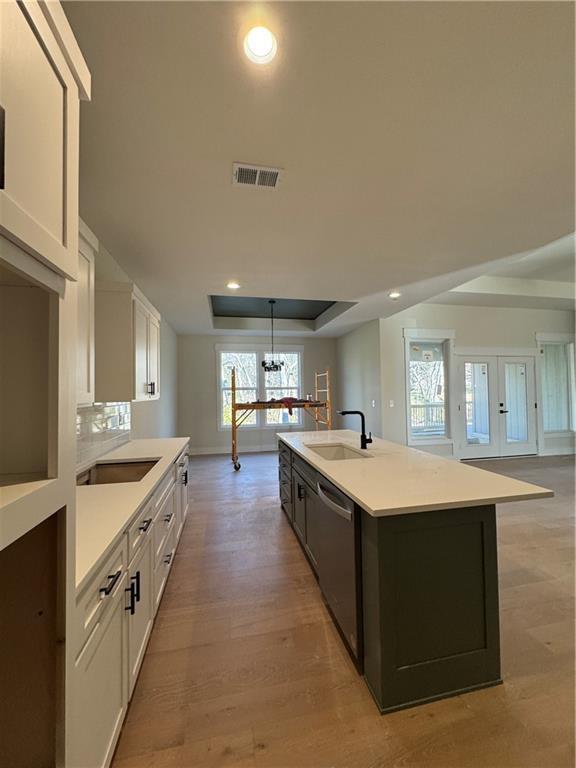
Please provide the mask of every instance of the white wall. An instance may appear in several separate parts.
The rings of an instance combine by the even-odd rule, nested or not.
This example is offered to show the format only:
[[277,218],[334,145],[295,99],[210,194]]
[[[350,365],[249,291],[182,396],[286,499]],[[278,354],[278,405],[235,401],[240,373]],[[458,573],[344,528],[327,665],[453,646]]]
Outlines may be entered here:
[[[229,343],[246,345],[253,344],[260,346],[266,341],[266,337],[235,336],[185,335],[178,337],[178,434],[191,437],[190,447],[192,453],[226,453],[230,451],[230,429],[218,430],[218,393],[216,345]],[[303,345],[303,394],[314,393],[314,373],[328,368],[333,373],[336,367],[336,343],[334,339],[322,338],[282,338],[276,341],[279,348],[284,345]],[[259,429],[240,429],[239,453],[257,450],[273,450],[276,446],[275,434],[280,429],[274,427]],[[292,428],[298,430],[314,428],[312,420],[303,413],[304,424]]]
[[[566,311],[427,304],[421,304],[391,317],[380,321],[382,424],[383,438],[397,442],[406,443],[405,360],[403,328],[454,329],[456,333],[455,347],[491,347],[503,349],[514,348],[537,348],[535,337],[536,332],[574,333],[574,313]],[[559,450],[566,448],[561,441],[544,445],[545,452],[551,452],[555,447]],[[451,448],[445,448],[437,451],[451,456]],[[567,447],[571,445],[569,437]]]
[[132,439],[159,437],[172,437],[177,435],[177,393],[178,389],[177,374],[178,357],[177,352],[177,335],[169,324],[162,317],[160,331],[160,398],[150,402],[132,402],[131,435]]
[[[366,429],[376,436],[382,436],[381,405],[380,336],[379,320],[374,320],[337,339],[337,409],[362,410],[366,417]],[[355,416],[338,417],[337,426],[360,431],[360,420]]]

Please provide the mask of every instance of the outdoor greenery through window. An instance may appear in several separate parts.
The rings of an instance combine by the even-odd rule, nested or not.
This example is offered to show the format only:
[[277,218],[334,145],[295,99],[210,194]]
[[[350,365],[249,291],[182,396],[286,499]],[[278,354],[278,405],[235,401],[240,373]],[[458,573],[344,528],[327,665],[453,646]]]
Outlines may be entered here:
[[445,382],[445,359],[443,342],[411,341],[409,345],[409,419],[411,438],[443,437],[447,435],[446,424],[446,408],[447,396]]
[[571,430],[572,423],[571,412],[572,394],[574,386],[574,345],[565,343],[544,343],[542,347],[542,392],[543,424],[545,432],[559,432]]
[[[271,358],[271,353],[262,351],[220,351],[219,356],[221,403],[220,424],[224,428],[231,426],[231,406],[232,398],[231,385],[232,369],[236,367],[236,402],[250,403],[259,400],[279,400],[285,397],[300,398],[301,376],[300,352],[274,352],[274,360],[284,363],[280,371],[265,372],[262,367],[262,360]],[[251,427],[266,426],[299,425],[301,410],[295,410],[291,416],[286,409],[255,411],[246,420],[244,424]]]

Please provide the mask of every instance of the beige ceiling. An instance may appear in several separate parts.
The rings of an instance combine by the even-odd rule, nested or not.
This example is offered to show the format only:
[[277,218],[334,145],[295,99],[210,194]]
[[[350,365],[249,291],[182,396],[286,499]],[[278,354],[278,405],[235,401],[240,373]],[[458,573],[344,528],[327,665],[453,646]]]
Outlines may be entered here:
[[[287,3],[98,2],[64,4],[93,76],[92,102],[82,106],[81,151],[81,215],[178,332],[209,332],[212,327],[207,295],[222,292],[227,279],[238,278],[245,295],[357,301],[358,305],[319,332],[341,334],[349,325],[387,312],[385,291],[464,270],[542,245],[574,231],[574,77],[573,4],[560,2]],[[283,186],[274,193],[231,186],[232,162],[236,160],[285,168]],[[254,23],[266,23],[278,37],[279,53],[274,63],[262,69],[250,63],[241,53],[242,34]]]

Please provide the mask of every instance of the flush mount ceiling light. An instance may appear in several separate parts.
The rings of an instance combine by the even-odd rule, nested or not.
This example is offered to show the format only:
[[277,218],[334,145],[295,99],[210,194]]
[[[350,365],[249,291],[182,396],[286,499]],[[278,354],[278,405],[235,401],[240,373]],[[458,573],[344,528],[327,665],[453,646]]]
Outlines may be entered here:
[[401,297],[401,293],[399,291],[395,290],[388,292],[388,297],[393,300],[395,300]]
[[241,287],[239,283],[236,281],[229,281],[227,284],[227,288],[231,290],[237,290]]
[[277,51],[277,42],[275,37],[271,31],[264,27],[260,26],[253,28],[249,31],[244,39],[244,51],[247,57],[253,62],[257,64],[266,64],[273,60]]
[[264,359],[262,362],[262,366],[265,372],[279,372],[284,364],[284,361],[274,361],[274,306],[276,302],[275,300],[269,300],[270,307],[271,329],[271,360]]

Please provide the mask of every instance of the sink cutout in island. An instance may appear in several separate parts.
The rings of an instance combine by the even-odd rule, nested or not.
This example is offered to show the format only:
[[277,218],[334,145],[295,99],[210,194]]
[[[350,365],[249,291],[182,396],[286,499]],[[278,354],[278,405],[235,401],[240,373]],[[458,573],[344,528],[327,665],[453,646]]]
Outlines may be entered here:
[[372,458],[372,455],[363,450],[355,449],[348,445],[336,443],[330,443],[326,444],[304,444],[304,446],[322,458],[328,460],[347,460]]
[[103,462],[97,464],[77,477],[77,485],[81,486],[86,485],[92,485],[137,482],[143,479],[148,473],[158,462],[158,460],[151,460],[147,461],[115,462]]

